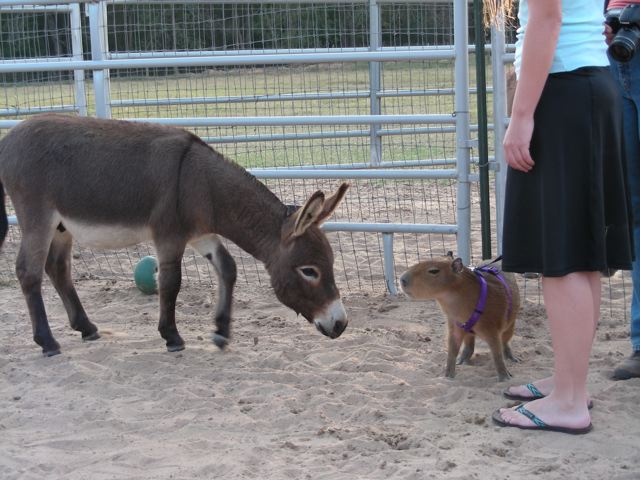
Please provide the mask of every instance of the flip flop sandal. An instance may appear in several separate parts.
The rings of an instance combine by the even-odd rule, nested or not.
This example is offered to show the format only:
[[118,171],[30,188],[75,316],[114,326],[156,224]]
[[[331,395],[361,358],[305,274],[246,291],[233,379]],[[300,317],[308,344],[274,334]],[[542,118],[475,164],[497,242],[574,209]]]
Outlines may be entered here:
[[[546,396],[540,392],[532,383],[527,383],[529,384],[524,385],[532,394],[529,396],[510,393],[509,389],[510,387],[503,391],[503,396],[508,399],[516,401],[522,401],[526,402],[538,399],[544,398]],[[588,405],[587,405],[589,409],[593,408],[593,401],[589,399]]]
[[527,383],[529,384],[524,385],[532,394],[529,396],[510,393],[509,389],[510,387],[503,391],[503,396],[510,400],[523,401],[530,401],[543,398],[546,396],[540,392],[532,383]]
[[503,419],[500,409],[493,412],[492,419],[495,424],[501,427],[512,427],[524,430],[535,430],[550,431],[575,435],[585,434],[591,431],[593,427],[591,423],[586,427],[578,428],[556,426],[548,425],[542,420],[530,411],[526,409],[524,405],[520,405],[514,410],[517,412],[528,418],[534,425],[521,425],[509,423]]

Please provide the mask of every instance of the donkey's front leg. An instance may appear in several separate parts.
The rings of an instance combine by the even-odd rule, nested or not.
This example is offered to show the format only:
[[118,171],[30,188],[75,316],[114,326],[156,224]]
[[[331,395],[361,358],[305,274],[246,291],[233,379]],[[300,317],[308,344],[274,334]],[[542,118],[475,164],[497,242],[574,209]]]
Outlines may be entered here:
[[156,241],[156,246],[159,264],[158,287],[160,306],[160,313],[158,329],[161,335],[166,341],[167,350],[171,352],[183,350],[185,348],[185,344],[178,332],[175,319],[175,309],[177,296],[179,292],[181,284],[181,263],[185,245],[184,242],[178,241],[172,243],[168,239],[164,239],[160,242]]
[[221,349],[225,348],[228,343],[230,332],[231,314],[233,291],[237,276],[237,272],[236,263],[222,243],[217,235],[212,234],[199,238],[191,243],[192,247],[211,262],[216,271],[218,279],[218,299],[215,317],[216,330],[213,336],[213,342]]

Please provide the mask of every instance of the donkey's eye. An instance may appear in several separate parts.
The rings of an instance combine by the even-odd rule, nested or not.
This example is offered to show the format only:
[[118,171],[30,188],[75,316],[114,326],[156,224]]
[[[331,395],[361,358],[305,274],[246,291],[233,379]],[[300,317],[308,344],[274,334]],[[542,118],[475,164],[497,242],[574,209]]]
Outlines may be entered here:
[[298,268],[298,270],[304,279],[307,280],[311,281],[316,280],[320,277],[320,274],[317,268],[310,266],[306,266]]
[[435,274],[439,273],[440,270],[439,269],[434,267],[435,268],[430,268],[428,271],[428,273],[435,275]]

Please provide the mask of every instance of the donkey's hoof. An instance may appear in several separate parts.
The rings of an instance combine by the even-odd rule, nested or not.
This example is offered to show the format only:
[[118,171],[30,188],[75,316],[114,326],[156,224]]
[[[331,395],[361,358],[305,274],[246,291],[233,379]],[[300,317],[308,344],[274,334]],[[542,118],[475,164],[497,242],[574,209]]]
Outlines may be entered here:
[[217,333],[213,333],[212,338],[213,343],[222,350],[223,350],[227,347],[228,343],[228,339],[225,337]]
[[83,334],[82,336],[82,340],[85,341],[92,341],[96,340],[100,338],[100,335],[98,331],[95,331],[95,332],[87,334],[88,335]]
[[47,349],[43,349],[43,353],[42,351],[44,357],[51,357],[60,354],[61,352],[60,348],[59,347],[57,348]]
[[181,351],[185,349],[185,344],[183,343],[181,344],[171,345],[167,345],[167,351],[170,352],[176,352]]

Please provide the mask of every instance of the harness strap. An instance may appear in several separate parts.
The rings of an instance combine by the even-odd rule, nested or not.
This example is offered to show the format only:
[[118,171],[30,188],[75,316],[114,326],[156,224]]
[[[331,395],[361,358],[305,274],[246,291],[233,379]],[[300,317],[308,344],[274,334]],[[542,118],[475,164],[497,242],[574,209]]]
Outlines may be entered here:
[[457,322],[458,326],[468,333],[473,333],[473,328],[484,312],[486,304],[488,289],[487,283],[483,276],[482,272],[487,272],[493,274],[504,286],[508,302],[508,307],[507,316],[510,316],[512,309],[512,293],[510,288],[506,281],[497,268],[493,267],[489,264],[484,266],[473,269],[474,272],[480,282],[481,289],[479,298],[473,313],[469,319],[464,324]]

